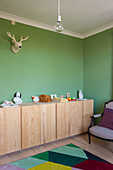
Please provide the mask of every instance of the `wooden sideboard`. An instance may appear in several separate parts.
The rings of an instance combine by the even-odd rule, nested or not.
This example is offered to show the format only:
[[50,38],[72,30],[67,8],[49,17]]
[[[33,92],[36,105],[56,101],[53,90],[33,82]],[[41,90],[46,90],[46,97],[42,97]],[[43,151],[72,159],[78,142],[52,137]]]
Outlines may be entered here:
[[42,104],[42,105],[24,106],[22,108],[22,149],[29,148],[27,147],[32,147],[38,145],[53,141],[54,140],[56,140],[56,105],[54,104]]
[[90,116],[93,115],[93,100],[88,100],[84,101],[75,101],[64,103],[52,103],[54,102],[48,103],[24,104],[18,107],[2,108],[0,108],[0,155],[3,155],[12,152],[31,147],[35,146],[60,139],[79,134],[86,132],[87,132],[89,124],[90,124]]
[[21,120],[20,107],[15,107],[11,108],[1,108],[0,111],[0,155],[1,155],[12,152],[16,151],[21,149]]
[[57,139],[59,139],[74,135],[76,135],[82,133],[82,101],[78,101],[80,102],[75,102],[61,103],[57,104]]

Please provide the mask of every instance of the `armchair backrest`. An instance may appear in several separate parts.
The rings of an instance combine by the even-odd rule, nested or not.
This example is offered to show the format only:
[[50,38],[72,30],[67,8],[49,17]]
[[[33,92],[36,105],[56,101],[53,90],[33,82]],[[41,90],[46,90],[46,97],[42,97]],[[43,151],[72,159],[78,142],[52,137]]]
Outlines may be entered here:
[[104,107],[106,108],[113,109],[113,100],[109,100],[111,101],[105,102],[105,106]]

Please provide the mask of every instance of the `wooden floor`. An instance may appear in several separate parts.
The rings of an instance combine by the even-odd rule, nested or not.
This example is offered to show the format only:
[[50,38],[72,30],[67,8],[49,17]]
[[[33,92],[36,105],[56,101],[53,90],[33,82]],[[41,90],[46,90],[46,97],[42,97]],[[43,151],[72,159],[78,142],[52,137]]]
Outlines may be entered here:
[[0,165],[2,165],[19,160],[36,154],[49,150],[62,146],[67,144],[72,143],[76,145],[77,145],[83,149],[84,149],[90,152],[91,153],[95,154],[95,155],[100,157],[112,163],[113,163],[113,142],[106,142],[92,137],[92,143],[90,146],[88,143],[88,138],[87,134],[83,134],[83,135],[76,136],[57,141],[42,145],[28,149],[27,149],[13,153],[8,154],[3,156],[0,156]]

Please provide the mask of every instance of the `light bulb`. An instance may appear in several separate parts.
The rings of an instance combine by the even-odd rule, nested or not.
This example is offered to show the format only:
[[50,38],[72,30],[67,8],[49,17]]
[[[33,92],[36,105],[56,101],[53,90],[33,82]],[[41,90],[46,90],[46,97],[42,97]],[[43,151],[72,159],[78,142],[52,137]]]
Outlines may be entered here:
[[61,16],[62,15],[58,14],[58,18],[57,22],[54,27],[57,32],[60,32],[64,29],[63,24],[61,20]]
[[63,26],[62,22],[57,21],[57,22],[54,27],[57,32],[61,32],[63,30]]

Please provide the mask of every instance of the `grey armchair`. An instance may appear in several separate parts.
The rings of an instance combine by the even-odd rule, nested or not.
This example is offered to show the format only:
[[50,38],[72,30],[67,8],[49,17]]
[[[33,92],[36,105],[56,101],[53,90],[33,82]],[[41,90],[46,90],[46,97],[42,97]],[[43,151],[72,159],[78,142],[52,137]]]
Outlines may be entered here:
[[[103,112],[102,114],[99,114],[91,116],[91,124],[89,125],[88,132],[89,140],[89,144],[91,144],[91,136],[101,139],[107,141],[113,142],[113,130],[110,129],[105,127],[99,126],[97,125],[93,126],[94,120],[99,117],[102,117],[103,116]],[[104,108],[113,109],[113,100],[109,100],[111,101],[106,102],[104,106]]]

